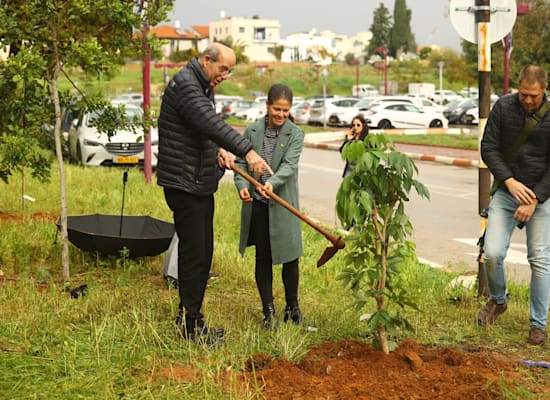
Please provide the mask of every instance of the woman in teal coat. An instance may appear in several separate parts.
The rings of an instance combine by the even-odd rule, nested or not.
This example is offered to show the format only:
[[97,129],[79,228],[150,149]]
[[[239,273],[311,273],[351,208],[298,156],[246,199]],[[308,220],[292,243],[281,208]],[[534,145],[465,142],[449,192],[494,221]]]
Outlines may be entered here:
[[[262,304],[264,318],[263,323],[266,329],[276,328],[274,300],[272,287],[273,277],[272,265],[282,264],[282,278],[285,290],[286,307],[283,321],[291,321],[297,324],[301,323],[303,319],[298,300],[299,266],[299,258],[302,254],[301,221],[285,208],[269,198],[268,194],[263,190],[256,188],[242,177],[236,174],[234,180],[242,202],[240,242],[240,251],[243,255],[247,246],[256,246],[255,277]],[[293,94],[288,85],[274,84],[268,92],[266,117],[258,120],[246,128],[244,136],[252,141],[254,149],[263,156],[274,172],[273,176],[266,173],[258,179],[267,189],[278,195],[299,210],[298,175],[299,159],[303,148],[304,134],[300,128],[289,120]],[[234,163],[243,170],[248,171],[246,160],[238,157]]]

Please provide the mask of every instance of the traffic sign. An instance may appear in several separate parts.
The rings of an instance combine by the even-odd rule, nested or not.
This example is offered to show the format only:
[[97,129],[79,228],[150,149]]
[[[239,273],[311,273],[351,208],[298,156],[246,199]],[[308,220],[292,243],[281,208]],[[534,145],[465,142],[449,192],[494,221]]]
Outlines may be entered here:
[[477,43],[477,28],[475,20],[475,12],[482,10],[486,10],[482,7],[487,7],[490,12],[490,18],[489,41],[492,43],[499,41],[511,31],[517,15],[517,6],[515,0],[491,0],[489,6],[476,6],[476,0],[451,0],[449,7],[449,15],[454,28],[462,38],[472,43]]

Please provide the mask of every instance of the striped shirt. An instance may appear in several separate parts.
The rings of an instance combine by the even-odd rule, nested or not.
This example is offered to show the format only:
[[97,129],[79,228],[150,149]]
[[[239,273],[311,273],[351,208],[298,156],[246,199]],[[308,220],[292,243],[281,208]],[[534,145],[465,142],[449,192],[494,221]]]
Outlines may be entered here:
[[[270,167],[272,167],[273,155],[278,138],[279,132],[279,128],[271,128],[266,126],[265,130],[263,143],[262,156]],[[253,195],[254,199],[267,203],[267,199],[265,199],[256,189]],[[271,175],[267,170],[265,170],[259,181],[263,184],[268,180]]]

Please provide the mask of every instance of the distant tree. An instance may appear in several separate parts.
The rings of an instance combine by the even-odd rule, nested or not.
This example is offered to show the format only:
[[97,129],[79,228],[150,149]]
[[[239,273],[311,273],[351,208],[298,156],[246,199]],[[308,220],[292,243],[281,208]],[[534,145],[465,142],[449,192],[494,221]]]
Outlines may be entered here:
[[420,59],[424,60],[428,59],[428,58],[432,52],[432,48],[428,46],[424,46],[420,51],[418,55]]
[[[34,145],[33,137],[40,134],[40,125],[46,112],[31,113],[36,107],[36,95],[43,95],[43,109],[55,114],[54,139],[60,177],[61,230],[63,278],[66,282],[70,277],[67,225],[67,206],[64,164],[61,143],[61,105],[64,100],[58,86],[61,76],[65,77],[82,98],[82,106],[99,108],[108,105],[105,100],[84,92],[74,84],[70,74],[77,69],[97,78],[112,75],[128,58],[140,59],[143,51],[140,32],[145,20],[151,27],[166,17],[166,11],[172,4],[172,0],[159,0],[141,3],[146,6],[139,13],[135,1],[121,0],[96,0],[92,2],[85,0],[5,0],[0,3],[0,36],[4,45],[15,44],[18,49],[17,54],[9,57],[5,64],[0,65],[0,76],[11,75],[11,82],[0,79],[0,117],[13,111],[11,101],[17,97],[19,112],[26,112],[25,132],[18,128],[12,129],[0,121],[0,141],[3,145],[14,141],[19,145],[26,140],[30,145]],[[29,157],[21,157],[19,165],[2,164],[16,170],[29,164]],[[117,126],[116,121],[102,121],[103,132],[109,132]],[[151,49],[158,48],[158,41],[153,37],[147,37]],[[2,174],[9,176],[9,171],[2,170]],[[40,176],[46,176],[42,170]],[[106,113],[111,116],[116,114]]]
[[517,77],[521,68],[525,65],[531,63],[546,66],[550,65],[550,29],[548,29],[548,22],[550,19],[550,3],[545,0],[530,0],[530,13],[518,16],[513,28],[513,42],[514,46],[510,61],[510,76],[511,78],[510,85],[517,84]]
[[373,19],[370,29],[372,37],[365,51],[367,55],[367,58],[375,54],[378,47],[384,47],[389,49],[392,24],[392,18],[389,9],[382,3],[380,3],[379,7],[374,10]]
[[406,7],[406,0],[396,0],[394,4],[393,25],[391,32],[391,37],[389,49],[390,49],[390,54],[397,59],[404,52],[411,52],[416,53],[416,43],[414,35],[411,30],[410,24],[411,20],[411,10]]
[[176,63],[189,61],[193,58],[198,56],[199,54],[198,50],[194,48],[190,49],[178,51],[177,51],[170,53],[169,58],[168,56],[169,61]]
[[277,61],[281,61],[283,52],[284,52],[285,48],[285,46],[283,45],[276,45],[272,47],[272,52]]

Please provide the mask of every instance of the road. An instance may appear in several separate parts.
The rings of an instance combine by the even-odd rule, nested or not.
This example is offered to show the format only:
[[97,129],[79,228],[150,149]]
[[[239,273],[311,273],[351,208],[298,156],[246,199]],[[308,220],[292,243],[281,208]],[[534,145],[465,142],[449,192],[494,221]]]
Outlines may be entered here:
[[[414,233],[410,240],[416,244],[418,258],[437,266],[450,266],[459,271],[478,271],[478,265],[476,259],[478,252],[477,241],[480,234],[480,220],[478,216],[478,172],[476,168],[468,168],[425,162],[415,162],[419,169],[418,179],[429,188],[430,200],[421,198],[413,192],[406,208],[407,213],[411,219],[414,229]],[[335,196],[342,179],[343,163],[338,152],[311,148],[304,148],[300,164],[300,198],[302,210],[312,217],[332,226],[340,226],[335,210]],[[507,259],[507,272],[510,278],[517,282],[528,282],[530,272],[526,259],[525,236],[524,230],[515,231]]]

